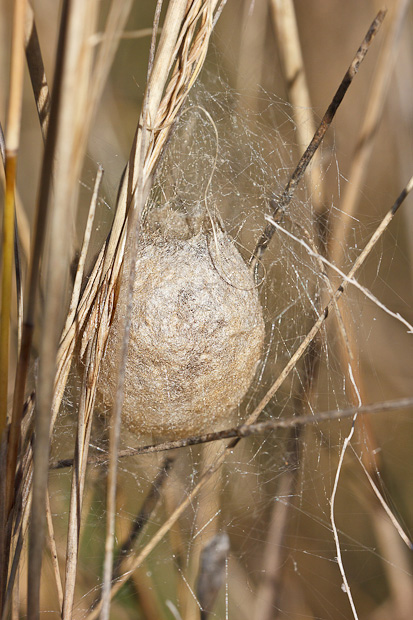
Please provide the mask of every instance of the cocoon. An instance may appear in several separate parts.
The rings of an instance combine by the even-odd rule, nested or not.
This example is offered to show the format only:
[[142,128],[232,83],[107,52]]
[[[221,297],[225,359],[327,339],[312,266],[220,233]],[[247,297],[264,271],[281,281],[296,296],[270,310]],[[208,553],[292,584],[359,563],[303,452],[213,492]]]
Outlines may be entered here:
[[[204,230],[204,225],[188,220],[175,211],[156,209],[145,225],[137,257],[129,344],[124,389],[123,422],[133,434],[173,439],[223,428],[251,385],[262,352],[264,329],[262,310],[253,278],[230,237],[217,225],[211,230]],[[112,404],[116,388],[122,332],[121,321],[126,311],[125,284],[121,289],[100,376],[100,392],[106,405]]]

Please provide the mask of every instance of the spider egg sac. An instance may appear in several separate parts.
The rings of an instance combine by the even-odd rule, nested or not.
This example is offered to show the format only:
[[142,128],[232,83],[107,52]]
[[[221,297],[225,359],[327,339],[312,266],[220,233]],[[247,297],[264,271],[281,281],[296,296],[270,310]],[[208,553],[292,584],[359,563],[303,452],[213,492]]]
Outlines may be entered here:
[[[262,351],[264,336],[264,324],[262,310],[253,278],[230,237],[219,228],[205,232],[200,227],[197,233],[189,233],[182,222],[169,234],[143,232],[137,257],[133,297],[130,336],[125,376],[122,420],[126,427],[137,436],[146,435],[166,439],[174,439],[223,428],[245,395],[254,377]],[[117,372],[121,345],[123,318],[126,312],[125,286],[121,287],[118,303],[100,375],[100,390],[105,406],[111,406],[117,385]],[[169,211],[169,223],[173,212]]]

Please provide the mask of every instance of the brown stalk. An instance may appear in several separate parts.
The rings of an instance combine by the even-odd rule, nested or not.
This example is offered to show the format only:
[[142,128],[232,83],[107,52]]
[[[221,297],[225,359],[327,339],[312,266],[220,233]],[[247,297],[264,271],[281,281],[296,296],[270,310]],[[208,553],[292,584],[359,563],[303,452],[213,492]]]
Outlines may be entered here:
[[[276,202],[277,205],[273,215],[276,216],[277,212],[284,211],[290,203],[294,193],[333,120],[336,113],[350,85],[367,53],[371,43],[378,31],[386,15],[386,11],[382,10],[377,15],[375,19],[372,23],[364,39],[340,84],[320,124],[309,145],[302,156],[280,197]],[[269,222],[258,241],[250,260],[250,266],[254,271],[263,254],[268,246],[272,238],[276,228]]]
[[[75,453],[70,500],[69,519],[67,539],[66,556],[65,585],[62,610],[62,620],[72,619],[77,566],[84,486],[91,429],[94,398],[88,391],[88,387],[93,381],[93,370],[92,357],[94,353],[94,343],[90,340],[86,353],[85,368],[78,412],[77,429],[77,435],[75,447]],[[91,399],[91,404],[88,408],[87,399]]]
[[84,153],[79,137],[84,133],[82,113],[87,99],[87,90],[92,58],[88,38],[93,31],[96,18],[97,2],[84,4],[81,0],[73,0],[64,5],[62,16],[62,28],[59,39],[61,71],[61,79],[57,101],[53,97],[46,149],[53,119],[55,161],[45,173],[48,177],[44,208],[51,206],[50,179],[53,171],[54,201],[49,217],[50,242],[48,260],[46,260],[46,300],[40,350],[39,377],[37,392],[36,439],[34,455],[34,467],[32,509],[29,531],[28,596],[28,618],[34,620],[39,617],[41,568],[44,539],[44,521],[50,435],[51,409],[53,398],[57,351],[62,327],[62,306],[70,261],[70,238],[67,232],[68,223],[73,221],[78,195],[78,179]]
[[[218,456],[185,499],[176,509],[159,529],[149,542],[136,557],[130,560],[126,571],[111,588],[110,596],[112,598],[129,578],[135,569],[142,564],[179,518],[192,503],[198,494],[224,462],[228,451],[233,450],[239,441],[238,437],[231,441],[219,452]],[[256,422],[259,416],[304,354],[308,347],[320,330],[337,301],[345,291],[349,280],[343,280],[313,326],[282,372],[264,397],[248,418],[245,425],[248,426]],[[387,228],[413,186],[413,177],[412,177],[378,227],[362,251],[348,274],[348,278],[352,278],[364,263],[374,246]],[[99,616],[101,607],[99,603],[87,616],[87,620],[93,620]]]
[[[126,449],[119,452],[119,458],[148,454],[183,448],[190,446],[232,438],[243,438],[280,429],[293,428],[297,426],[314,425],[324,421],[333,421],[343,418],[354,417],[354,415],[374,414],[413,407],[413,398],[404,398],[395,400],[376,403],[359,407],[353,407],[346,409],[332,410],[315,414],[282,418],[254,423],[250,425],[243,424],[237,427],[209,433],[204,435],[189,437],[179,440]],[[73,459],[63,459],[50,464],[50,470],[73,467]],[[105,465],[107,461],[107,455],[91,459],[89,465]]]
[[[0,437],[6,436],[6,427],[8,420],[9,347],[13,266],[14,237],[15,227],[15,189],[18,149],[19,151],[23,86],[24,56],[23,48],[24,18],[26,7],[26,0],[16,0],[14,7],[10,75],[9,100],[7,114],[7,128],[5,150],[5,193],[3,223],[2,269],[1,297],[0,338]],[[7,445],[7,460],[0,471],[1,477],[5,479],[5,484],[2,488],[3,493],[0,497],[0,503],[4,506],[0,513],[0,557],[2,561],[0,568],[0,609],[1,611],[6,584],[7,574],[9,543],[6,525],[8,514],[8,503],[9,488],[7,478],[9,464],[9,449]]]

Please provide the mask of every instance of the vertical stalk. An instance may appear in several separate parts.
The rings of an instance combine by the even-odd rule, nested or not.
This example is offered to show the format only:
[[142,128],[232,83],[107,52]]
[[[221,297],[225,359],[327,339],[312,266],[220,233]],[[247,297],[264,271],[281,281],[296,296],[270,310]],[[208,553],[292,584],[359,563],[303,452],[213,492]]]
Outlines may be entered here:
[[[11,302],[13,267],[15,209],[14,209],[17,160],[20,136],[24,66],[24,19],[26,7],[26,0],[15,0],[14,8],[10,73],[10,94],[7,119],[6,138],[6,169],[5,200],[3,226],[3,241],[1,301],[0,338],[0,439],[7,425],[8,401],[9,353]],[[6,525],[7,517],[7,482],[1,488],[0,502],[3,507],[0,513],[0,557],[3,561],[0,571],[0,611],[2,608],[2,602],[6,584],[8,560],[8,538]],[[4,466],[0,473],[3,479],[5,478]],[[2,461],[7,470],[6,458]]]
[[9,341],[13,256],[14,222],[14,195],[18,148],[19,147],[22,101],[24,61],[24,20],[26,5],[26,0],[15,0],[13,20],[13,25],[10,76],[10,96],[8,110],[6,137],[6,177],[5,200],[3,231],[3,267],[2,276],[0,342],[0,433],[6,425],[7,415],[8,369]]

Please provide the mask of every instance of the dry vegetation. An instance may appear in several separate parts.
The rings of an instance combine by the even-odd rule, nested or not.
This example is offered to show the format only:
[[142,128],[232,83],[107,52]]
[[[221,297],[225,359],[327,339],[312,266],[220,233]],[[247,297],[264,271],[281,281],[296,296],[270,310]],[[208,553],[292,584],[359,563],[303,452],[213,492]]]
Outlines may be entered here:
[[[328,0],[157,0],[64,0],[1,0],[1,120],[3,165],[2,274],[0,353],[0,618],[24,617],[181,619],[234,618],[344,618],[409,620],[413,608],[411,522],[413,492],[411,471],[412,351],[412,180],[412,12],[408,0],[389,0],[387,15],[376,2]],[[265,320],[265,346],[252,386],[231,417],[212,428],[189,421],[187,433],[140,434],[121,423],[125,373],[128,415],[133,415],[131,365],[127,359],[135,274],[146,277],[141,261],[148,216],[167,202],[170,216],[197,222],[214,249],[209,252],[223,289],[228,285],[225,256],[219,256],[219,239],[228,232],[243,257],[260,298]],[[109,412],[97,393],[99,371],[120,293],[123,312],[116,320],[116,372],[105,370],[117,395]],[[168,387],[155,378],[153,399],[168,413]],[[227,361],[218,379],[233,394]],[[214,401],[211,412],[229,408]],[[192,402],[199,403],[199,377]],[[146,391],[143,408],[152,409]],[[125,246],[129,260],[122,272]]]

